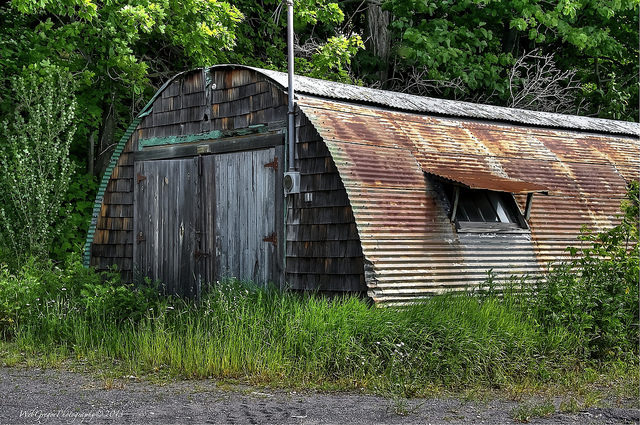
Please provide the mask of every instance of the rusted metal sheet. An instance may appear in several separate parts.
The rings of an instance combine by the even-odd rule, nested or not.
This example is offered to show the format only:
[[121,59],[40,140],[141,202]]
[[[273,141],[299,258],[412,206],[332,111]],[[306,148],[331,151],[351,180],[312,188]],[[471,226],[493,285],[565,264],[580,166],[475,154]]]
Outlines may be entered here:
[[428,173],[459,184],[471,189],[480,189],[504,192],[515,193],[548,192],[548,188],[542,185],[521,180],[508,178],[495,175],[483,170],[476,170],[464,173],[459,170],[459,167],[430,167]]
[[[639,179],[640,145],[636,137],[592,135],[574,131],[558,130],[428,116],[372,108],[301,95],[297,104],[315,126],[330,151],[350,200],[365,258],[365,273],[370,295],[379,303],[401,303],[448,290],[459,290],[482,283],[490,270],[503,281],[511,276],[536,275],[550,262],[567,258],[566,246],[580,243],[577,238],[583,225],[599,230],[615,225],[628,179]],[[470,187],[517,192],[548,190],[549,195],[535,195],[529,223],[532,231],[509,234],[456,232],[447,215],[447,204],[425,173],[433,173],[465,184]],[[520,208],[524,210],[526,195],[515,195]]]

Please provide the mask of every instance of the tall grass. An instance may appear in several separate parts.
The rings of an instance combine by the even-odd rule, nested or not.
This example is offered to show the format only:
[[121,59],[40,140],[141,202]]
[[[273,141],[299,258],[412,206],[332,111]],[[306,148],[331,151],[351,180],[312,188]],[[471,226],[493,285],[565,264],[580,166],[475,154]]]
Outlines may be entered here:
[[426,388],[436,386],[454,387],[477,384],[494,387],[520,380],[547,380],[580,362],[575,354],[581,342],[565,328],[558,326],[550,332],[540,327],[514,299],[452,295],[434,297],[422,303],[402,308],[376,308],[356,297],[330,299],[282,292],[272,288],[265,289],[235,281],[226,281],[216,286],[197,304],[174,298],[156,298],[138,318],[114,316],[109,303],[82,309],[68,298],[38,307],[38,315],[27,315],[12,326],[14,342],[26,349],[46,351],[58,347],[77,356],[99,361],[116,360],[133,373],[145,373],[161,370],[174,375],[192,378],[227,377],[300,385],[334,384],[344,388],[365,387],[372,390],[407,395],[420,393]]

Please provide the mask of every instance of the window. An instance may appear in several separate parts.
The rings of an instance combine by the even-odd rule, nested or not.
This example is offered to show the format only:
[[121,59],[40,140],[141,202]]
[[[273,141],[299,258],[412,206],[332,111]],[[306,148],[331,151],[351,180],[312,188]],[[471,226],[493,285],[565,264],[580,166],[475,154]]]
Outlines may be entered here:
[[526,221],[519,209],[512,194],[508,193],[481,189],[470,189],[450,184],[443,184],[449,205],[449,215],[459,231],[476,231],[483,232],[505,231],[521,231],[528,228]]

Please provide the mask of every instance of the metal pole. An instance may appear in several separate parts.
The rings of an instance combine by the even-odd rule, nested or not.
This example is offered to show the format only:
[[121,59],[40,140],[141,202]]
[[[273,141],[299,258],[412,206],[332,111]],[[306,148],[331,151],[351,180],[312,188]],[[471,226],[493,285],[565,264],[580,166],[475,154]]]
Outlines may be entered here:
[[288,54],[288,132],[287,136],[288,146],[288,170],[291,171],[295,170],[295,115],[294,92],[294,40],[293,17],[293,0],[287,0],[287,32]]

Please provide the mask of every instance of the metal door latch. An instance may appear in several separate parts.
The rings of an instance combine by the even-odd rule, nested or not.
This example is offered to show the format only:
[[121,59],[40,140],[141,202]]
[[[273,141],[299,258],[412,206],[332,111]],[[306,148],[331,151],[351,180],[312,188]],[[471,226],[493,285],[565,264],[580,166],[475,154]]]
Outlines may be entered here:
[[271,243],[274,247],[277,245],[277,235],[275,231],[268,236],[263,238],[263,241]]
[[272,161],[264,165],[265,168],[269,167],[274,169],[274,171],[277,171],[278,169],[278,157],[275,157]]

